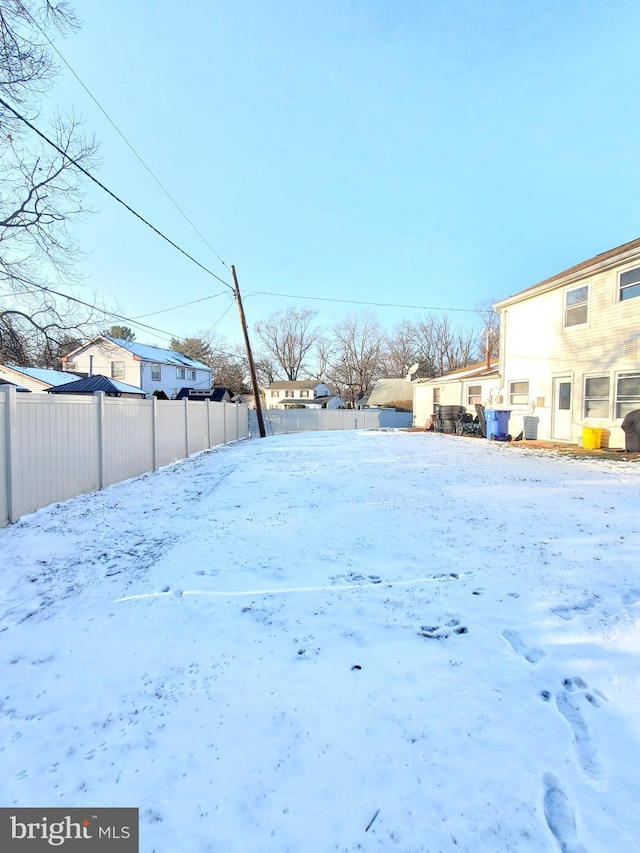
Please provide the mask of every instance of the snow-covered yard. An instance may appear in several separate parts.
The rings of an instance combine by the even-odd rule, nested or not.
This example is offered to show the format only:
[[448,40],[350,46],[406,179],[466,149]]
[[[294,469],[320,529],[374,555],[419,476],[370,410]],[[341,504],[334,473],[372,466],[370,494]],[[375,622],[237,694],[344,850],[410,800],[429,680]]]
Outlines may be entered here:
[[640,464],[561,458],[539,450],[443,435],[393,432],[333,432],[282,436],[220,448],[161,471],[35,513],[0,533],[0,802],[8,806],[138,806],[142,853],[317,853],[365,851],[501,853],[505,851],[635,853],[640,847],[640,566]]

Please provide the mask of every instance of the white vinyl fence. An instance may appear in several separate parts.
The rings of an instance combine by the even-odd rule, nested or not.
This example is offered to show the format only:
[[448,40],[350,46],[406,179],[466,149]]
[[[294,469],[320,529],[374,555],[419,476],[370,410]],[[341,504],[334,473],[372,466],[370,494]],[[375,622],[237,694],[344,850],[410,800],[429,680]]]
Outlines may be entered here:
[[107,397],[101,392],[90,396],[16,393],[15,387],[0,389],[0,527],[34,510],[153,470],[214,446],[249,437],[247,405],[204,401],[165,401]]
[[[413,414],[396,411],[392,409],[340,409],[336,410],[320,409],[269,409],[264,412],[265,430],[268,435],[282,434],[308,431],[401,428],[411,427]],[[252,435],[258,435],[255,411],[250,411],[250,430]]]

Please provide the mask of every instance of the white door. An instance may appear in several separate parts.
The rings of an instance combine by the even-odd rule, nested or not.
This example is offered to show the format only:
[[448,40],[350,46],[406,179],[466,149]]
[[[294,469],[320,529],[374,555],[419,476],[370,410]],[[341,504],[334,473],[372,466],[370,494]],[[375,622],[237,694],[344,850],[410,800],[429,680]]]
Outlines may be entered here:
[[559,441],[571,441],[572,413],[572,376],[566,377],[558,377],[553,379],[553,403],[552,426],[552,438]]

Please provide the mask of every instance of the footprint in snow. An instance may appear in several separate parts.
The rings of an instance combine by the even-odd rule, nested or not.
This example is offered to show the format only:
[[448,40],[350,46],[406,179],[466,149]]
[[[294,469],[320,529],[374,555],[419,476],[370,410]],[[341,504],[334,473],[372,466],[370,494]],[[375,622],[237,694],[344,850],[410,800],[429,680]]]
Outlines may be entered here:
[[[605,694],[597,690],[589,691],[587,683],[581,677],[576,676],[564,678],[562,682],[562,690],[558,691],[555,697],[557,707],[572,729],[576,754],[581,767],[588,776],[595,780],[601,777],[602,771],[596,742],[592,736],[583,714],[583,709],[590,705],[597,708],[601,705],[598,697],[607,701]],[[550,696],[549,691],[542,691],[540,695],[544,701],[549,701]]]
[[628,606],[632,606],[640,602],[640,589],[634,589],[630,589],[624,592],[621,598],[623,604]]
[[585,848],[578,844],[577,837],[577,830],[574,810],[567,796],[555,777],[547,772],[543,779],[545,790],[543,803],[545,818],[547,825],[557,842],[562,853],[586,853]]
[[419,635],[425,637],[433,639],[444,639],[448,638],[450,632],[459,635],[468,633],[468,628],[460,625],[459,619],[452,619],[446,622],[444,626],[435,625],[435,626],[426,625],[420,626]]
[[534,648],[528,647],[523,641],[517,631],[509,629],[505,629],[500,634],[506,639],[515,651],[523,656],[529,663],[536,664],[546,656],[544,651]]
[[569,621],[582,614],[591,611],[599,600],[599,596],[594,594],[585,599],[581,602],[571,605],[560,606],[556,608],[551,608],[551,612],[566,621]]

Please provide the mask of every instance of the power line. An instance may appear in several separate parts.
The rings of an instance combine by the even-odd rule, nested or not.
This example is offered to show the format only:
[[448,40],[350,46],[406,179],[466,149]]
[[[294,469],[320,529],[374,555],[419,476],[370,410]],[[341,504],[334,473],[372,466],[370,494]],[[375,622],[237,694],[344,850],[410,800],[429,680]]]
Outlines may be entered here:
[[154,312],[143,315],[136,315],[138,316],[131,319],[135,320],[158,315],[159,314],[166,313],[177,310],[181,308],[186,307],[216,298],[222,295],[227,295],[226,290],[213,295],[194,300]]
[[232,286],[202,264],[157,228],[96,178],[92,174],[30,122],[3,99],[0,97],[0,104],[8,110],[73,165],[83,174],[146,225],[159,236],[204,271],[233,291]]
[[278,293],[261,291],[252,291],[251,295],[275,296],[296,299],[302,299],[335,303],[362,305],[381,307],[404,308],[409,309],[439,311],[451,311],[472,313],[476,314],[478,310],[474,309],[456,308],[450,307],[446,308],[429,306],[377,302],[358,300],[339,299],[335,298]]
[[[141,329],[158,333],[177,340],[182,340],[183,336],[146,324],[139,323],[134,319],[100,307],[73,296],[64,293],[42,285],[39,290],[52,294],[89,308],[107,317],[125,322]],[[219,355],[235,358],[232,353],[220,352]],[[226,314],[229,309],[227,308],[223,315]],[[231,302],[230,307],[235,303]]]
[[25,7],[24,11],[46,40],[88,95],[132,152],[170,201],[223,266],[227,267],[227,265],[198,229],[188,216],[153,172],[141,156],[119,128],[66,59],[38,22]]

